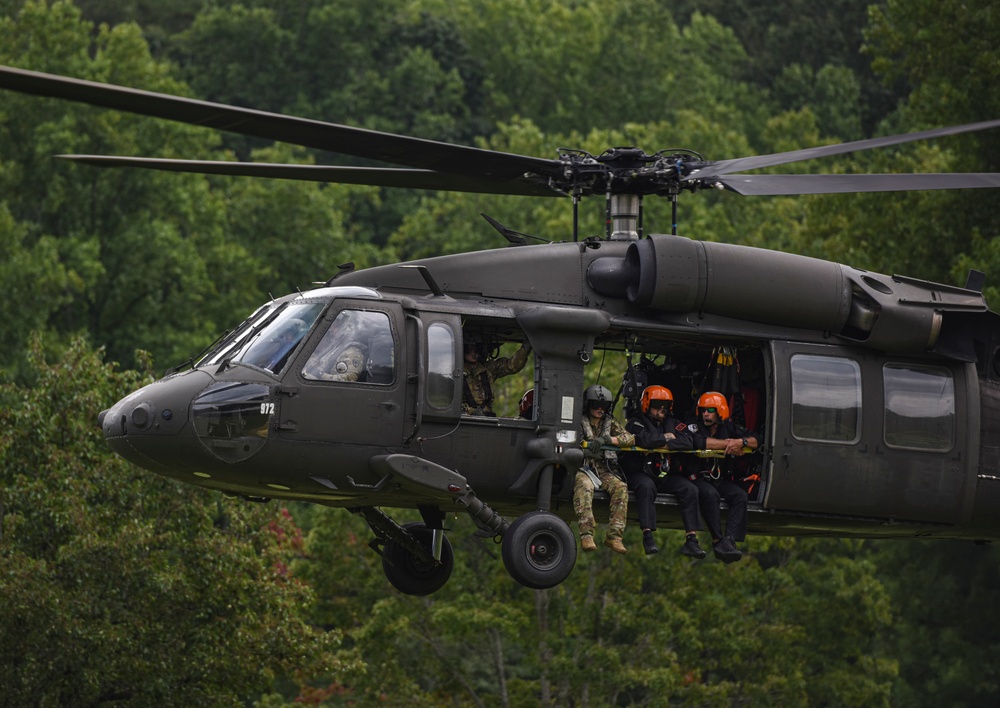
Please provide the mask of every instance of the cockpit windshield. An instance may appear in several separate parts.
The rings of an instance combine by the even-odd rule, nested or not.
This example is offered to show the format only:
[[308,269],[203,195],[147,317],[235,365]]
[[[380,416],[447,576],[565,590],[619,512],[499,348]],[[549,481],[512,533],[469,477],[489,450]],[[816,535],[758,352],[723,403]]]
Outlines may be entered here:
[[276,374],[280,372],[297,346],[325,307],[325,303],[315,302],[285,304],[264,317],[253,318],[249,327],[241,328],[231,345],[213,355],[208,364],[224,360],[241,363],[270,371]]
[[348,286],[344,287],[323,287],[272,301],[260,307],[238,327],[227,335],[196,363],[196,367],[217,365],[226,362],[237,362],[279,373],[304,335],[310,329],[321,312],[334,297],[381,299],[381,294],[369,288]]
[[266,319],[276,311],[277,307],[273,302],[260,307],[249,317],[234,330],[230,331],[197,362],[196,366],[209,366],[220,363],[236,350],[254,331],[254,327]]

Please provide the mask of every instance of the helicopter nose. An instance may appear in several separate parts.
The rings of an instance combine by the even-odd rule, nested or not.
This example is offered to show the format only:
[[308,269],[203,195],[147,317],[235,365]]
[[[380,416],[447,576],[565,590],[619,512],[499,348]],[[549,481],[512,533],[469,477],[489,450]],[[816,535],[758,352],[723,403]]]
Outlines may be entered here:
[[150,384],[134,392],[99,414],[98,420],[107,443],[117,454],[142,467],[163,474],[168,474],[179,465],[196,464],[196,458],[204,458],[204,453],[200,449],[189,422],[189,411],[192,399],[213,380],[209,374],[195,369]]

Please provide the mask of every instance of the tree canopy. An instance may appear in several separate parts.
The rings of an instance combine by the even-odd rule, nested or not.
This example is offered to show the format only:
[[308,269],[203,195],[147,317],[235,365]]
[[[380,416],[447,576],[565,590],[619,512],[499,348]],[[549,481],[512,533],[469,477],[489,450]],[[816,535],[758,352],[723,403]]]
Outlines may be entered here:
[[[165,368],[190,358],[268,298],[330,278],[345,261],[365,265],[505,245],[477,213],[550,241],[571,238],[571,211],[561,200],[436,193],[92,168],[52,157],[72,153],[357,164],[337,156],[5,91],[0,102],[0,282],[8,304],[0,311],[0,559],[0,705],[51,704],[313,704],[504,705],[988,705],[1000,680],[993,666],[998,557],[991,549],[939,544],[750,538],[747,559],[736,566],[690,562],[674,555],[582,558],[566,584],[534,592],[515,585],[461,520],[456,522],[456,571],[447,588],[428,598],[405,597],[388,588],[362,521],[341,510],[251,505],[174,484],[129,466],[106,450],[95,422],[99,410],[150,378],[150,360]],[[986,0],[806,3],[626,0],[376,0],[363,5],[345,0],[187,0],[167,3],[118,0],[0,0],[0,64],[530,155],[553,157],[560,146],[598,152],[616,145],[694,149],[711,160],[766,153],[998,117],[999,14]],[[968,192],[753,198],[724,194],[682,195],[680,234],[831,258],[857,267],[961,284],[969,267],[987,271],[987,297],[999,302],[1000,226],[991,193]],[[990,132],[788,166],[780,171],[869,172],[993,171],[1000,169],[1000,132]],[[669,231],[669,203],[645,203],[650,231]],[[581,208],[582,235],[602,233],[603,203]],[[519,398],[525,381],[512,379],[507,397]]]

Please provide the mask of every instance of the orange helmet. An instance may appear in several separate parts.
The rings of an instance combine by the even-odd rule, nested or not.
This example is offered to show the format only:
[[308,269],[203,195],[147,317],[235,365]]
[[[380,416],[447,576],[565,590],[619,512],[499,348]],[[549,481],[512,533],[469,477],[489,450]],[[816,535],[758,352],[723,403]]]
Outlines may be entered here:
[[702,394],[698,400],[697,406],[699,410],[706,408],[716,408],[719,415],[720,420],[726,420],[730,417],[730,413],[728,403],[725,397],[720,393],[711,391]]
[[534,389],[528,389],[522,397],[519,403],[519,413],[521,417],[530,418],[534,403]]
[[672,410],[673,397],[671,392],[668,388],[658,385],[654,385],[648,387],[644,390],[640,400],[642,413],[648,413],[651,401],[661,401],[665,402],[665,407],[668,413]]

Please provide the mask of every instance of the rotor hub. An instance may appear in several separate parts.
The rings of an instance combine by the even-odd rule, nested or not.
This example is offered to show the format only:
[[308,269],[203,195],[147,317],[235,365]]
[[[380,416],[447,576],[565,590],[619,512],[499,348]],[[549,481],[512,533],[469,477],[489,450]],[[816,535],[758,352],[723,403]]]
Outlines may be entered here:
[[697,180],[685,181],[688,176],[707,164],[698,153],[684,148],[650,154],[637,147],[614,147],[596,157],[582,150],[563,148],[559,149],[560,173],[549,178],[549,186],[564,193],[578,196],[631,194],[640,196],[651,195],[674,195],[683,190],[692,191],[709,186]]

